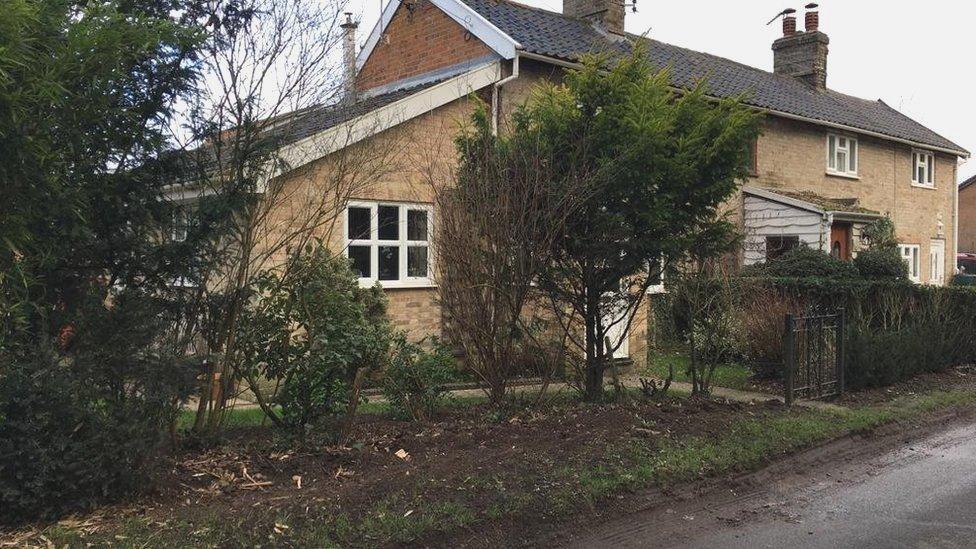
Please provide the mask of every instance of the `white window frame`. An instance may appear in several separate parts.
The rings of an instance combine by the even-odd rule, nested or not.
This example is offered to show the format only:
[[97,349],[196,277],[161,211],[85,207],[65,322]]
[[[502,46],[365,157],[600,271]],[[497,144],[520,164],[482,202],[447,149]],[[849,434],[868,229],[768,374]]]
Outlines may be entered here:
[[[858,170],[860,165],[859,156],[860,148],[857,138],[846,135],[828,133],[826,139],[826,158],[827,174],[853,178],[858,178]],[[842,152],[845,156],[845,166],[840,166],[838,160],[838,156]],[[843,146],[839,145],[842,139],[846,145]],[[832,149],[832,141],[834,145]],[[853,163],[853,171],[851,168]]]
[[[659,260],[659,266],[660,270],[658,283],[649,285],[645,293],[647,295],[661,294],[666,293],[665,286],[665,271],[664,267],[665,263],[665,258],[663,254]],[[652,262],[648,268],[649,271],[654,268],[655,268]]]
[[[350,246],[370,246],[371,277],[359,278],[360,286],[369,287],[378,283],[385,288],[407,288],[430,287],[434,285],[431,274],[433,267],[433,252],[431,241],[433,226],[433,207],[429,204],[392,201],[374,201],[352,200],[347,203],[343,217],[343,235],[345,242],[344,253],[348,259]],[[379,206],[392,206],[398,208],[398,240],[379,240],[378,211]],[[379,280],[379,246],[396,246],[398,250],[399,278],[395,280]],[[349,239],[349,209],[354,207],[370,209],[370,239]],[[408,247],[427,246],[427,276],[419,277],[408,277],[407,263]],[[427,240],[409,240],[407,232],[408,211],[424,211],[427,216]]]
[[185,204],[174,206],[172,213],[172,218],[169,236],[171,242],[185,242],[188,237],[193,220],[194,214],[192,210],[192,206]]
[[[919,149],[912,149],[912,186],[931,189],[935,189],[935,156],[933,152]],[[919,180],[919,168],[923,168],[925,172],[923,180]]]
[[916,283],[921,283],[921,267],[920,244],[899,244],[899,253],[901,258],[908,265],[909,279]]

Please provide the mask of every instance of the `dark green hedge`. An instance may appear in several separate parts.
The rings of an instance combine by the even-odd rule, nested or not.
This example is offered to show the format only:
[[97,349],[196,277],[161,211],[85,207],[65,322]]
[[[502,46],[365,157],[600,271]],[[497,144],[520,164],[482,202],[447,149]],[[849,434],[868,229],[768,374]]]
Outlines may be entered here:
[[848,385],[853,388],[887,385],[920,373],[940,371],[953,366],[972,363],[976,356],[976,289],[963,287],[939,287],[916,285],[902,281],[815,279],[781,279],[741,279],[742,292],[765,292],[799,301],[807,306],[830,310],[844,308],[847,322],[846,371]]

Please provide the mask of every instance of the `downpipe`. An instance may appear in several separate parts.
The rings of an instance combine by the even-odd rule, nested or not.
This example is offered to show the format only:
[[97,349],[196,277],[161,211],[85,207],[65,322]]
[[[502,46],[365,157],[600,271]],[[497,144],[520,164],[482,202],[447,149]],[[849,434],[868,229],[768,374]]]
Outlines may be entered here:
[[500,91],[503,86],[519,77],[519,60],[520,56],[517,52],[512,63],[512,74],[504,78],[493,84],[492,93],[492,134],[497,136],[501,114],[500,109]]

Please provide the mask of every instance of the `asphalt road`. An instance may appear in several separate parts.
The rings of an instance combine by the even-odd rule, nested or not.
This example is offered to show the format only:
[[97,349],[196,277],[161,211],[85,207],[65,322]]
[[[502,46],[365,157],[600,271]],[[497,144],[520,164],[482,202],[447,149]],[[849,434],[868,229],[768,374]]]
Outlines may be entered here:
[[909,443],[881,455],[848,461],[823,463],[787,481],[771,479],[767,486],[717,502],[706,499],[692,507],[660,510],[621,518],[573,544],[580,547],[805,548],[921,548],[976,547],[976,424],[953,428]]

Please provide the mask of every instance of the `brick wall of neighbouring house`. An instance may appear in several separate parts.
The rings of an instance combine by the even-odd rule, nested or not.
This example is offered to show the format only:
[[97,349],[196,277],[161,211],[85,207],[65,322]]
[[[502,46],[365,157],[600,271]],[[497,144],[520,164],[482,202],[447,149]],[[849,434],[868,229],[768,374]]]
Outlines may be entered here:
[[[890,215],[896,227],[896,235],[901,243],[920,245],[922,282],[929,282],[929,241],[940,236],[938,224],[941,220],[941,235],[946,242],[945,274],[950,277],[954,270],[953,246],[954,198],[957,164],[956,156],[936,154],[935,189],[913,187],[911,183],[912,167],[912,147],[857,134],[860,151],[859,157],[858,180],[826,174],[826,141],[827,129],[810,124],[768,116],[758,144],[758,176],[749,178],[747,184],[772,189],[779,188],[814,192],[822,196],[841,198],[858,197],[863,207]],[[741,211],[741,197],[737,206]]]
[[491,54],[492,50],[486,45],[430,2],[416,2],[412,14],[405,3],[398,8],[387,28],[357,76],[357,90],[361,91],[430,72]]
[[976,253],[976,183],[972,183],[959,191],[959,252]]

